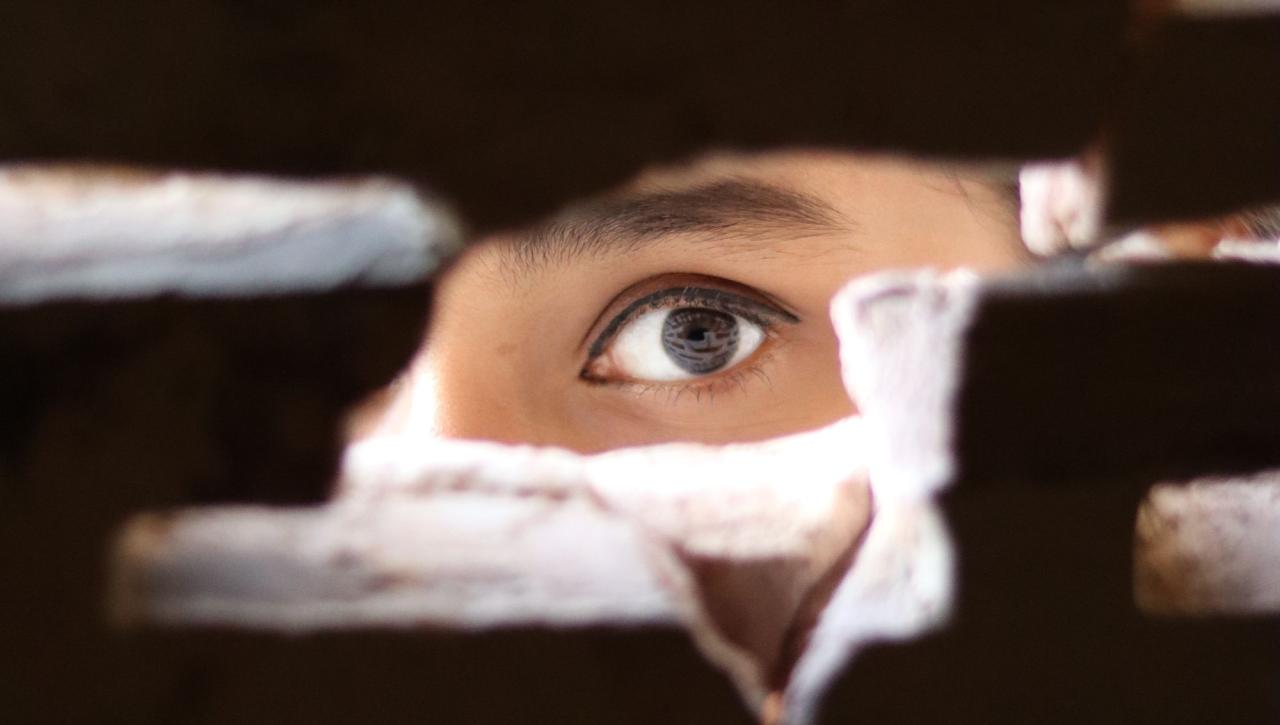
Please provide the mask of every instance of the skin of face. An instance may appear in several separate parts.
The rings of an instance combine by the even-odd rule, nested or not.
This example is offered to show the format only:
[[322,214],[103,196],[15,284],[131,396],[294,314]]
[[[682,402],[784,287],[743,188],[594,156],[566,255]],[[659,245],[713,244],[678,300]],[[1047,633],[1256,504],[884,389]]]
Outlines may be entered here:
[[[622,200],[657,194],[658,201],[642,207],[643,235],[620,239],[606,210],[554,244],[531,245],[528,231],[496,235],[471,248],[438,285],[428,342],[398,392],[383,425],[439,436],[558,446],[584,452],[673,441],[716,443],[759,440],[821,426],[857,412],[842,385],[835,337],[828,315],[829,298],[851,278],[893,268],[968,268],[993,273],[1025,264],[1029,258],[1018,235],[1017,210],[1006,189],[955,169],[898,159],[835,153],[798,152],[705,157],[687,165],[650,171],[608,198]],[[736,365],[688,380],[660,381],[636,379],[618,361],[626,357],[617,350],[592,362],[590,350],[617,314],[635,301],[688,287],[723,291],[793,315],[775,324],[757,349]],[[819,223],[801,214],[755,212],[753,195],[712,209],[713,224],[693,212],[696,229],[669,224],[664,198],[725,183],[758,184],[813,203]],[[661,341],[653,335],[628,348],[646,355],[663,355]],[[715,217],[737,213],[751,225]]]

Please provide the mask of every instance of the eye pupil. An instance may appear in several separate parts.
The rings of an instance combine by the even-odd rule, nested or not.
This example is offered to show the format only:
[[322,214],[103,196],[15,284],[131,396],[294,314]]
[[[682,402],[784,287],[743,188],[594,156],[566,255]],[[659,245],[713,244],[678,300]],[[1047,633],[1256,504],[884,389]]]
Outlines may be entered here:
[[685,371],[696,374],[705,374],[723,367],[732,358],[738,347],[739,337],[738,323],[734,316],[717,310],[702,308],[683,308],[671,312],[664,321],[662,335],[664,350],[674,363]]

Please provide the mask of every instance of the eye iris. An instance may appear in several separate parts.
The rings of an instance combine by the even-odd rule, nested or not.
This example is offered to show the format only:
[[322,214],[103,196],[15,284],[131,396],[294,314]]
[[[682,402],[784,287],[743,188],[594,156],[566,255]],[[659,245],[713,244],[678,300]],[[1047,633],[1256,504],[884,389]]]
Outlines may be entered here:
[[738,323],[734,316],[717,310],[701,308],[685,308],[670,312],[664,321],[662,335],[664,350],[676,365],[687,372],[700,374],[712,372],[722,367],[732,358],[738,347],[739,337]]

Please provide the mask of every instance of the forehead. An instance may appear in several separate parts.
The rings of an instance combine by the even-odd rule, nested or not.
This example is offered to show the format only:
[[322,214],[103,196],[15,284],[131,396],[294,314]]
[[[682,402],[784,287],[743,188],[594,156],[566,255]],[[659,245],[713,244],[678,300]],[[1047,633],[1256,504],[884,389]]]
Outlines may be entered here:
[[787,153],[709,155],[684,164],[650,169],[628,184],[589,200],[573,203],[541,223],[516,232],[495,236],[496,260],[509,282],[537,274],[552,266],[567,266],[608,256],[627,256],[657,242],[711,243],[728,251],[755,251],[784,242],[834,235],[847,239],[868,220],[878,234],[928,225],[930,221],[946,222],[948,216],[987,215],[1012,228],[1015,211],[1011,194],[1001,194],[992,184],[954,168],[897,158],[828,152],[791,152]]
[[886,156],[824,151],[707,154],[685,163],[650,168],[626,184],[589,199],[572,202],[551,217],[529,227],[491,235],[481,240],[475,255],[487,258],[484,267],[490,280],[514,287],[558,269],[630,255],[652,245],[669,247],[673,250],[707,251],[697,243],[714,245],[714,253],[786,251],[779,243],[838,236],[848,242],[860,231],[880,241],[911,233],[923,239],[945,229],[958,247],[965,247],[976,215],[987,228],[978,236],[1007,238],[1018,250],[1016,189],[994,182],[992,176],[958,166]]

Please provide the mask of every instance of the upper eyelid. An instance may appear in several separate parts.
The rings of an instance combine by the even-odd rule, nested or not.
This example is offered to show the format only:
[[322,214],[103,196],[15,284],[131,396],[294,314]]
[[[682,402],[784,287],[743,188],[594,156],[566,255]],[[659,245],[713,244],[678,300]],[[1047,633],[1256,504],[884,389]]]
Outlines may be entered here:
[[[592,343],[588,351],[587,362],[591,361],[603,354],[604,346],[616,336],[617,332],[641,310],[668,299],[690,298],[690,302],[701,302],[724,307],[737,307],[739,312],[761,313],[767,317],[793,324],[800,322],[798,316],[776,303],[767,303],[725,290],[706,287],[680,286],[657,291],[632,302],[610,321]],[[758,324],[768,324],[758,315],[747,314]]]

